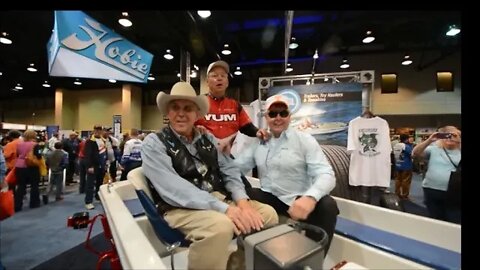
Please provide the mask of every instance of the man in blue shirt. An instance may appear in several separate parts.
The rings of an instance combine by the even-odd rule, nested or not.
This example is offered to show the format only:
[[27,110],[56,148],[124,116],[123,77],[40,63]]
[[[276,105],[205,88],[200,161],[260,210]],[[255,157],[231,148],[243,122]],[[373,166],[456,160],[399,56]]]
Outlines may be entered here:
[[157,97],[157,106],[169,120],[169,124],[158,133],[152,133],[146,136],[141,147],[142,165],[144,173],[160,196],[157,208],[171,227],[178,229],[186,235],[186,239],[192,241],[189,250],[188,261],[189,269],[225,269],[229,256],[228,247],[234,234],[247,234],[278,223],[278,216],[271,206],[250,200],[240,177],[240,172],[229,157],[216,148],[217,143],[212,134],[201,134],[194,126],[194,122],[208,113],[209,104],[205,95],[197,96],[192,86],[185,82],[178,82],[172,88],[169,96],[161,91]]
[[[336,181],[333,169],[326,158],[319,144],[312,135],[297,130],[289,126],[290,116],[288,101],[280,95],[276,95],[267,99],[266,106],[267,111],[265,116],[272,136],[268,141],[255,143],[239,154],[235,161],[242,171],[246,172],[257,165],[261,187],[261,189],[252,189],[251,198],[273,206],[279,215],[286,215],[295,220],[300,220],[320,227],[327,232],[329,239],[325,252],[327,254],[333,235],[337,216],[339,212],[335,200],[328,195],[333,189]],[[322,236],[308,231],[307,236],[314,240],[319,241]]]

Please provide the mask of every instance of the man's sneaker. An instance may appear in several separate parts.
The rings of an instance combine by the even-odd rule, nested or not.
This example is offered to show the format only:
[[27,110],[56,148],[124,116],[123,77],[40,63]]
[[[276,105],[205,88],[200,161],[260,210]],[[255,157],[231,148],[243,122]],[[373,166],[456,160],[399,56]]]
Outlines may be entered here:
[[91,210],[95,208],[95,206],[91,203],[87,204],[85,206],[87,210]]

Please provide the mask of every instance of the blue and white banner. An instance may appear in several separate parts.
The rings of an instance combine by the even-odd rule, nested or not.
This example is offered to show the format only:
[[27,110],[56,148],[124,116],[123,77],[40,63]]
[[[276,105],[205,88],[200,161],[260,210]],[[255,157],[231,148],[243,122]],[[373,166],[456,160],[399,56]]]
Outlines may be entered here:
[[47,45],[48,54],[49,72],[50,76],[74,77],[104,79],[113,79],[122,81],[141,82],[146,83],[150,71],[153,55],[134,44],[124,38],[80,11],[55,11],[55,16],[54,31]]
[[284,96],[289,102],[289,109],[292,113],[290,125],[291,126],[309,133],[313,135],[320,144],[347,145],[347,135],[348,123],[354,118],[361,114],[362,106],[362,91],[363,87],[361,83],[338,83],[336,84],[324,84],[302,85],[270,87],[268,91],[268,96],[279,94]]

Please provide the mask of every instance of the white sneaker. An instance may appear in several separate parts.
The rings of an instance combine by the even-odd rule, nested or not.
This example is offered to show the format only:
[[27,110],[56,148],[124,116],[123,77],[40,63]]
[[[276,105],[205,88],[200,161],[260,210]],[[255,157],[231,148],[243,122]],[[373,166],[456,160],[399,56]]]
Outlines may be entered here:
[[91,210],[95,208],[95,206],[91,203],[87,204],[85,206],[87,210]]

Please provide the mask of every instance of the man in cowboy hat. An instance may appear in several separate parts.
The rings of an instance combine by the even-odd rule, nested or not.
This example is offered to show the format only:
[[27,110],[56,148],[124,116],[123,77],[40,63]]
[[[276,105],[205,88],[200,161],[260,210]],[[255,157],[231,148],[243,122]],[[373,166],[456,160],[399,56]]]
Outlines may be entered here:
[[205,95],[197,96],[192,86],[185,82],[178,82],[173,86],[169,95],[162,92],[157,95],[157,105],[161,112],[169,118],[169,124],[158,133],[151,133],[144,139],[141,151],[143,171],[159,195],[158,209],[172,228],[178,229],[186,235],[186,239],[191,241],[188,258],[189,269],[225,269],[229,256],[228,247],[234,234],[246,234],[277,223],[278,216],[272,207],[249,199],[240,177],[240,172],[233,164],[227,155],[217,150],[215,138],[210,133],[202,134],[194,126],[194,122],[207,113],[210,106]]

